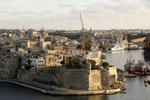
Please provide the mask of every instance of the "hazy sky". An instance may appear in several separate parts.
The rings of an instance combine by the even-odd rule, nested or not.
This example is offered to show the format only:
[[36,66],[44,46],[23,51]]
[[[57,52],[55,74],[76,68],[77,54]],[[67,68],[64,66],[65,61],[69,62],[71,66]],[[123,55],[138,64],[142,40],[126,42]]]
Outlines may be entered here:
[[47,29],[81,29],[80,19],[79,14],[82,13],[84,22],[85,23],[85,27],[89,29],[91,27],[94,29],[110,29],[115,28],[119,29],[136,28],[150,29],[150,0],[0,0],[0,28],[22,28],[24,24],[25,29],[26,28],[34,28],[39,29],[43,27]]

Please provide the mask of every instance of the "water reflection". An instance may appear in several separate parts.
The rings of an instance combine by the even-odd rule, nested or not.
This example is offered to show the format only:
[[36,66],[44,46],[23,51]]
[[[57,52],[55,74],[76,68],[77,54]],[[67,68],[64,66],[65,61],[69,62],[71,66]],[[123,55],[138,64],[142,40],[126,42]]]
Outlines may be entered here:
[[125,53],[125,51],[118,51],[114,52],[110,52],[116,54],[114,53],[118,54],[121,53]]
[[144,53],[144,58],[146,62],[150,62],[150,49],[144,50],[144,51],[143,55]]
[[88,100],[110,100],[109,97],[110,96],[104,95],[96,95],[94,96],[88,96]]
[[[91,95],[91,96],[54,96],[53,99],[51,99],[51,100],[55,99],[55,100],[110,100],[108,95]],[[52,98],[51,96],[49,98]],[[49,99],[50,100],[50,99]]]
[[103,53],[105,54],[107,59],[103,61],[105,61],[110,62],[108,63],[117,67],[117,68],[124,69],[124,66],[127,60],[134,59],[136,63],[137,62],[140,60],[144,61],[143,52],[143,50],[136,50],[128,51],[126,50],[124,51],[112,53]]

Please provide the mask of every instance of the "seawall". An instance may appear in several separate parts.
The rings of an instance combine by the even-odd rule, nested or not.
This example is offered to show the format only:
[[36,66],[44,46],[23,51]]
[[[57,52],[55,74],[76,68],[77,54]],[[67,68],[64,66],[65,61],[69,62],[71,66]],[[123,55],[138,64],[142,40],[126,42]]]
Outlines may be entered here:
[[30,85],[32,84],[25,83],[15,80],[0,80],[0,82],[8,83],[20,86],[31,89],[35,90],[42,93],[50,95],[63,96],[78,95],[95,95],[102,94],[100,95],[112,94],[121,92],[121,89],[120,88],[107,90],[92,90],[94,91],[90,90],[71,90],[65,89],[67,90],[62,91],[61,87],[59,92],[58,88],[57,90],[47,90],[49,89],[39,87],[35,85]]

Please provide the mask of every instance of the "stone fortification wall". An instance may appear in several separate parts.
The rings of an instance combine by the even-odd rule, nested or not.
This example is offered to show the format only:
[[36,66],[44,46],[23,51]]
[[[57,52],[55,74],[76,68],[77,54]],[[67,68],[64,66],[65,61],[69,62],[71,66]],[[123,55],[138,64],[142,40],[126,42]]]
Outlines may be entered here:
[[109,75],[111,76],[115,76],[115,81],[117,81],[118,77],[117,72],[117,68],[115,67],[109,67]]
[[40,82],[48,84],[46,85],[51,85],[53,84],[57,86],[69,89],[78,90],[95,90],[102,89],[106,87],[108,87],[109,83],[108,76],[108,72],[101,70],[95,70],[79,69],[68,69],[60,67],[56,67],[54,68],[50,68],[48,72],[48,70],[46,71],[41,72],[39,76],[36,76],[36,80],[40,81]]
[[102,71],[101,69],[101,78],[102,88],[105,89],[110,89],[109,80],[109,74],[108,70],[103,69]]
[[17,71],[16,73],[18,66],[18,56],[16,55],[10,54],[6,54],[3,56],[1,56],[0,61],[0,74],[1,78],[7,79],[11,79],[16,78],[17,74]]
[[76,69],[78,70],[74,69],[69,69],[71,70],[67,70],[66,73],[62,74],[63,76],[63,80],[64,78],[63,82],[64,80],[63,85],[64,87],[70,89],[88,90],[89,86],[89,72],[86,70],[82,70]]
[[41,72],[40,73],[40,74],[34,77],[34,81],[35,80],[38,82],[46,84],[45,83],[47,84],[45,85],[54,85],[59,87],[68,88],[66,89],[82,90],[88,90],[89,86],[89,71],[84,69],[83,70],[81,69],[68,69],[60,67],[57,67],[53,68],[49,68],[49,69],[47,68]]
[[101,77],[101,71],[99,70],[91,70],[89,76],[89,90],[95,90],[102,89],[102,85],[101,80],[102,82]]

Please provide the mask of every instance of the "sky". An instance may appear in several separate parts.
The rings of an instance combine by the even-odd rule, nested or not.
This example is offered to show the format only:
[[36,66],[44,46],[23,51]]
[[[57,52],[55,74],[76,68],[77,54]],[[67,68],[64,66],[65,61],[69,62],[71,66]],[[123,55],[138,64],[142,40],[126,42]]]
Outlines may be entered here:
[[81,13],[83,17],[84,27],[87,29],[112,29],[150,29],[150,0],[0,0],[0,29],[5,28],[23,28],[27,29],[31,28],[36,29],[40,29],[43,27],[46,29],[65,29],[69,30],[76,29],[81,29],[80,17],[80,13]]

